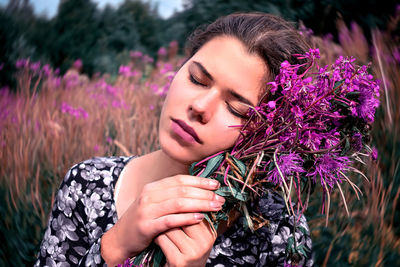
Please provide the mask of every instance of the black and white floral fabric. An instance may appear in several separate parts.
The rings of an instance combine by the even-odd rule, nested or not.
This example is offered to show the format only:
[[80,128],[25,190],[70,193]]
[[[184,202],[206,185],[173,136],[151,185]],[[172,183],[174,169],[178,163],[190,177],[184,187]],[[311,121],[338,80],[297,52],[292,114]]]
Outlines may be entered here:
[[[122,170],[132,157],[103,157],[88,160],[75,165],[68,171],[57,193],[46,231],[38,253],[38,259],[35,266],[107,266],[100,255],[100,243],[102,235],[114,225],[118,219],[114,199],[114,189],[119,176]],[[231,228],[217,239],[207,262],[207,266],[282,266],[286,263],[291,263],[287,259],[287,248],[288,240],[292,239],[293,218],[286,214],[283,199],[277,194],[272,194],[263,195],[258,204],[252,207],[270,221],[269,225],[259,229],[254,233],[244,230],[240,221],[236,222]],[[301,216],[301,220],[297,222],[296,241],[297,246],[303,246],[307,252],[300,262],[300,266],[313,266],[313,261],[311,255],[311,240],[305,218]]]

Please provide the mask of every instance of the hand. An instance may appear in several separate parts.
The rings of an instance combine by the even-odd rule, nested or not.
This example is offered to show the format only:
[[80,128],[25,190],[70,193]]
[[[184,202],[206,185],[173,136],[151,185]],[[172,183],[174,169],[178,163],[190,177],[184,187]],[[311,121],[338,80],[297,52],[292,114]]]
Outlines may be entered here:
[[211,250],[217,236],[207,221],[205,220],[197,224],[171,229],[155,238],[155,242],[162,250],[167,260],[166,267],[178,267],[191,266],[189,267],[205,266]]
[[225,199],[217,195],[212,190],[219,188],[219,183],[215,180],[187,175],[178,175],[171,177],[165,178],[155,182],[145,185],[141,193],[118,221],[102,238],[102,255],[108,264],[113,266],[117,263],[121,263],[127,258],[136,255],[147,247],[157,235],[171,229],[196,224],[202,221],[204,216],[198,212],[216,211],[220,210]]

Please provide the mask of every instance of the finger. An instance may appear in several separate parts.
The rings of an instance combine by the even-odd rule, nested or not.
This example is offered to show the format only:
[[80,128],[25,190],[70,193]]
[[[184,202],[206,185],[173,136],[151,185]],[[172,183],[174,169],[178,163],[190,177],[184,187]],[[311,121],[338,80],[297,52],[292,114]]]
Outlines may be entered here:
[[182,257],[182,253],[180,251],[172,241],[168,238],[166,234],[161,234],[154,239],[154,241],[162,250],[167,259],[180,258]]
[[181,228],[173,228],[175,229],[171,229],[164,233],[168,238],[174,245],[182,254],[186,254],[189,252],[194,252],[190,250],[194,249],[193,248],[193,240],[191,240]]
[[181,227],[188,237],[195,240],[201,240],[206,243],[214,243],[216,238],[217,238],[216,231],[213,230],[213,226],[210,225],[207,220],[202,220],[201,222],[194,225],[186,225],[182,227]]
[[200,213],[181,213],[177,214],[172,214],[160,217],[154,220],[153,223],[152,230],[153,228],[156,234],[164,232],[169,230],[173,228],[178,228],[184,226],[196,224],[200,223],[204,218],[204,215]]
[[171,199],[164,201],[160,203],[151,204],[150,209],[149,207],[150,214],[149,214],[152,218],[156,218],[164,216],[170,214],[182,213],[193,212],[202,212],[217,211],[221,209],[223,204],[222,202],[211,200],[204,200],[185,198],[174,198],[176,199]]
[[168,177],[146,185],[147,186],[149,187],[149,190],[160,190],[158,189],[164,190],[168,187],[185,186],[189,186],[196,187],[209,190],[214,190],[218,189],[220,185],[218,181],[212,179],[200,177],[189,175],[175,175],[177,176]]
[[190,198],[208,200],[213,200],[218,201],[223,203],[226,201],[223,197],[216,194],[212,191],[194,187],[186,186],[177,186],[161,190],[153,191],[151,194],[149,202],[155,203],[159,203],[166,200],[170,199],[179,198]]

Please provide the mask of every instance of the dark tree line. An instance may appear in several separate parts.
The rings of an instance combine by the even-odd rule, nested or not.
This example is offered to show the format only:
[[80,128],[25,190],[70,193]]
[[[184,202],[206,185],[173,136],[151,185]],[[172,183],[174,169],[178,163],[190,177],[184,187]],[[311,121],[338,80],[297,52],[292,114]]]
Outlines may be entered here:
[[371,27],[384,28],[390,16],[395,10],[397,1],[393,0],[380,1],[370,0],[255,0],[248,1],[228,0],[186,0],[182,11],[176,13],[168,19],[163,19],[159,14],[157,5],[150,1],[136,0],[126,0],[117,8],[107,6],[103,9],[98,9],[95,3],[90,0],[62,0],[59,5],[57,15],[50,19],[34,15],[32,6],[28,0],[11,0],[5,8],[0,9],[0,64],[4,64],[0,74],[0,86],[13,85],[13,74],[15,70],[15,61],[19,58],[29,57],[34,61],[39,60],[60,68],[62,72],[66,71],[76,59],[80,58],[83,62],[83,71],[90,75],[96,72],[104,72],[115,73],[119,65],[127,62],[129,50],[139,50],[152,56],[156,56],[158,48],[173,40],[177,40],[182,47],[189,33],[199,25],[210,22],[222,15],[240,11],[260,11],[278,14],[285,18],[296,22],[301,21],[316,34],[322,34],[331,33],[336,36],[335,21],[338,16],[342,17],[347,24],[354,20],[363,27],[368,36]]

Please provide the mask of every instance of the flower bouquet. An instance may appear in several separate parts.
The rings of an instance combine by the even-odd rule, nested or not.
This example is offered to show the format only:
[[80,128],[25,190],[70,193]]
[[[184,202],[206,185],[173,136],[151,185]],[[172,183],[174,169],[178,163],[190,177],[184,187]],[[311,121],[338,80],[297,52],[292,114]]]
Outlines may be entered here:
[[[234,220],[234,211],[240,211],[247,227],[254,231],[268,223],[267,220],[249,210],[247,204],[255,200],[263,193],[270,190],[280,192],[285,201],[287,212],[298,219],[307,208],[311,192],[321,192],[322,210],[326,215],[326,223],[328,223],[330,196],[334,190],[339,190],[345,209],[349,213],[342,187],[343,182],[347,182],[358,197],[361,190],[348,176],[348,172],[355,172],[368,179],[364,174],[352,165],[356,162],[364,163],[366,157],[376,158],[376,151],[368,145],[370,126],[374,119],[375,111],[379,104],[379,80],[375,80],[368,72],[368,66],[356,66],[352,57],[339,57],[333,65],[322,67],[318,65],[319,49],[311,49],[305,55],[292,55],[305,63],[293,65],[286,61],[281,64],[280,72],[273,82],[268,83],[268,88],[256,107],[249,106],[248,118],[244,125],[232,126],[241,128],[241,134],[231,151],[222,151],[192,165],[189,174],[218,180],[222,185],[215,193],[225,197],[226,201],[221,211],[208,213],[204,216],[216,231],[221,221],[227,221],[228,225]],[[133,264],[140,265],[158,266],[162,260],[158,255],[157,249],[142,253],[136,258]],[[290,246],[289,254],[305,252],[295,246]],[[314,190],[318,186],[323,190]]]

